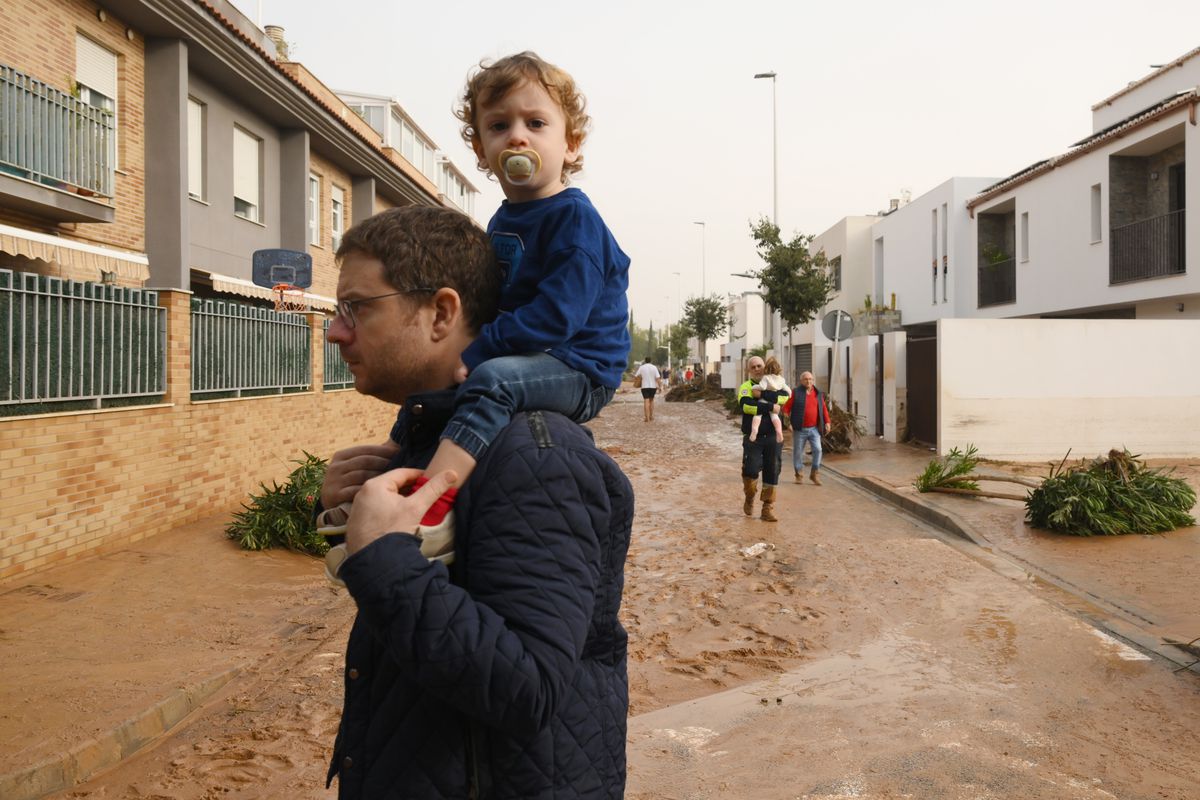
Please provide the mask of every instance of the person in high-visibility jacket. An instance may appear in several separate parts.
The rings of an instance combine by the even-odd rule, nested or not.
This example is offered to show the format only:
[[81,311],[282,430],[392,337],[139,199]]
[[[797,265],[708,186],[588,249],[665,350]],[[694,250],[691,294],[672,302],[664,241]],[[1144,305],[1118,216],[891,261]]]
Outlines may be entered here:
[[[773,436],[761,436],[752,442],[750,438],[754,416],[769,414],[775,402],[781,404],[787,400],[786,393],[770,402],[763,397],[758,385],[766,371],[767,363],[762,357],[752,356],[747,363],[748,378],[738,389],[738,402],[742,415],[743,450],[742,471],[744,497],[743,511],[748,516],[753,516],[754,502],[759,492],[758,482],[761,473],[762,484],[761,495],[761,519],[770,522],[778,521],[773,511],[782,458],[782,446]],[[771,358],[773,370],[779,371],[778,362]]]

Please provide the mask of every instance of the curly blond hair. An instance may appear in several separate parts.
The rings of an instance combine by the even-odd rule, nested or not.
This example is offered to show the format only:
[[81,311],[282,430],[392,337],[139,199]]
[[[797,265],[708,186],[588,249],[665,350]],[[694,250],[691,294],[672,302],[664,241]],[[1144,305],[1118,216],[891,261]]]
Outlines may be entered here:
[[[591,120],[585,111],[586,99],[578,90],[572,77],[564,70],[544,60],[532,51],[524,51],[489,63],[481,61],[475,71],[469,75],[460,103],[455,109],[455,116],[463,123],[460,132],[465,143],[474,151],[480,140],[476,124],[476,118],[481,106],[500,100],[515,88],[527,81],[539,83],[560,107],[566,120],[566,137],[568,144],[578,149],[582,148]],[[561,178],[565,183],[570,175],[582,169],[583,157],[581,152],[573,163],[564,163]],[[481,160],[477,167],[484,172],[491,173],[490,166]]]

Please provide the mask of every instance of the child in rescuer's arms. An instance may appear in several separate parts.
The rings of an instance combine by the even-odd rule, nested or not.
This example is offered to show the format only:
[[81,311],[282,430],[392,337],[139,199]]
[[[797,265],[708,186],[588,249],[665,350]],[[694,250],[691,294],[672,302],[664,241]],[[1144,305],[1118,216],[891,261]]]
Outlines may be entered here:
[[[767,359],[763,378],[756,387],[761,391],[760,399],[771,406],[768,414],[775,433],[776,441],[781,444],[784,440],[780,413],[780,403],[791,393],[781,373],[783,368],[775,358],[771,357]],[[760,413],[754,416],[751,422],[750,442],[756,441],[764,414]]]
[[[629,349],[627,292],[629,260],[585,194],[566,185],[570,174],[582,169],[581,149],[589,122],[583,98],[569,74],[528,51],[482,65],[468,80],[457,115],[462,122],[462,136],[476,154],[480,169],[497,178],[507,198],[487,225],[503,278],[498,315],[462,354],[464,381],[457,390],[454,413],[432,460],[412,490],[443,470],[454,469],[461,487],[486,449],[517,411],[538,409],[559,412],[580,423],[593,418],[611,399],[620,382]],[[457,489],[451,489],[428,511],[417,531],[425,555],[448,563],[453,557],[453,502]],[[349,513],[348,503],[317,518],[324,534],[338,533]]]

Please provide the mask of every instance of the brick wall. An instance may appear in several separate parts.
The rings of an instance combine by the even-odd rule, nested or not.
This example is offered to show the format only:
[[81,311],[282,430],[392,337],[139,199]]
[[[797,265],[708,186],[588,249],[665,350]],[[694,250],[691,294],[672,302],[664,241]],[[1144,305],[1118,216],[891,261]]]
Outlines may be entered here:
[[[144,114],[144,41],[139,31],[131,30],[132,39],[126,37],[127,24],[108,11],[104,23],[98,17],[99,5],[85,0],[7,0],[0,4],[0,61],[5,63],[59,90],[71,92],[76,76],[76,34],[81,33],[118,55],[118,170],[115,181],[115,219],[113,223],[65,223],[53,228],[44,223],[34,227],[53,230],[68,238],[138,252],[145,250],[144,184],[145,180]],[[98,276],[93,268],[61,271],[61,277],[94,281]],[[24,226],[29,222],[5,214],[4,221]]]
[[[323,457],[352,444],[383,441],[394,419],[395,407],[349,390],[194,403],[189,400],[190,340],[187,292],[164,292],[159,302],[168,309],[168,403],[151,407],[0,419],[0,570],[0,580],[138,540],[199,519],[232,513],[261,482],[282,481],[304,450]],[[320,328],[313,331],[314,385],[320,387]],[[310,324],[322,317],[312,314]]]

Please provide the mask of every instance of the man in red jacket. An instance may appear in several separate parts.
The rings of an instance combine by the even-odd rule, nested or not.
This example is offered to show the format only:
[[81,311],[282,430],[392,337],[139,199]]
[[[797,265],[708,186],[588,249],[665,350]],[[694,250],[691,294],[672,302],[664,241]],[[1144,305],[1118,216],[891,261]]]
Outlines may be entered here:
[[793,431],[793,463],[795,475],[794,482],[798,484],[802,483],[804,444],[809,442],[812,454],[812,464],[809,478],[815,485],[821,485],[819,473],[822,451],[822,435],[830,431],[830,420],[824,393],[815,387],[814,375],[810,372],[805,372],[800,375],[799,385],[786,405],[785,410],[789,415]]

